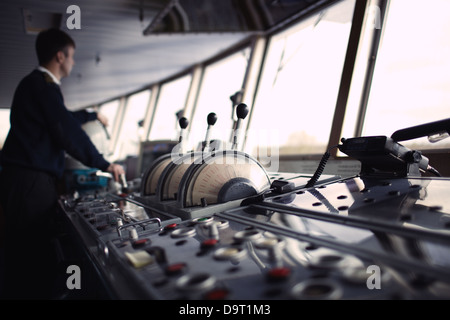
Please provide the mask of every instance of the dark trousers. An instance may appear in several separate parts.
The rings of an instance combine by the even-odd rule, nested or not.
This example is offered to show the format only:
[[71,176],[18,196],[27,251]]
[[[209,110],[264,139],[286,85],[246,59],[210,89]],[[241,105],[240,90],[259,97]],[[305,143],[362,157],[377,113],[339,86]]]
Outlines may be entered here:
[[3,278],[3,284],[0,294],[3,299],[47,299],[51,298],[55,283],[56,273],[56,251],[53,243],[55,236],[55,219],[57,203],[56,179],[47,173],[16,167],[4,167],[0,174],[0,202],[3,213],[3,219],[2,242],[4,255]]

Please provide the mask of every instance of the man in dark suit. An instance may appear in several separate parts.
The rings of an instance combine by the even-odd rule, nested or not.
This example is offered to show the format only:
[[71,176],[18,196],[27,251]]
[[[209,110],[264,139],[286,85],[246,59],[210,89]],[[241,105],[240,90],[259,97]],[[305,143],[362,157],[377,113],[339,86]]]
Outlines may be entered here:
[[55,258],[52,243],[55,231],[52,222],[56,213],[57,195],[56,181],[63,175],[65,152],[89,167],[95,168],[112,173],[117,181],[124,170],[120,165],[108,162],[98,151],[81,127],[81,122],[89,120],[94,115],[85,113],[72,113],[67,110],[59,85],[62,78],[70,75],[74,62],[75,43],[71,37],[59,29],[50,29],[40,33],[36,40],[36,50],[40,66],[28,75],[19,83],[12,102],[10,118],[11,126],[3,148],[0,177],[0,203],[4,211],[5,223],[4,241],[6,269],[5,275],[6,287],[3,294],[7,298],[51,298],[56,269],[54,262]]

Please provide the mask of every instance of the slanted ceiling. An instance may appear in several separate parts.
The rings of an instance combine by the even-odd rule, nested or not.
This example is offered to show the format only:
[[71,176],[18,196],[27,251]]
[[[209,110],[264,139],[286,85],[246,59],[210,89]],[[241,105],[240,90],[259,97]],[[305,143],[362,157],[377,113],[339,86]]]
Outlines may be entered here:
[[[62,87],[67,107],[74,110],[96,104],[140,89],[185,70],[189,67],[213,57],[250,36],[252,31],[247,30],[228,32],[187,32],[148,34],[143,33],[157,16],[161,17],[161,12],[171,6],[172,1],[164,0],[2,0],[0,4],[0,108],[10,108],[14,91],[19,81],[37,66],[34,44],[36,39],[35,24],[49,23],[58,24],[60,28],[68,33],[76,41],[75,64],[71,76],[62,80]],[[75,3],[80,9],[80,29],[69,30],[66,25],[67,20],[73,13],[67,13],[67,8]],[[297,0],[309,6],[316,0]],[[291,5],[296,0],[284,0],[287,4]],[[256,1],[262,3],[274,3],[278,1]]]

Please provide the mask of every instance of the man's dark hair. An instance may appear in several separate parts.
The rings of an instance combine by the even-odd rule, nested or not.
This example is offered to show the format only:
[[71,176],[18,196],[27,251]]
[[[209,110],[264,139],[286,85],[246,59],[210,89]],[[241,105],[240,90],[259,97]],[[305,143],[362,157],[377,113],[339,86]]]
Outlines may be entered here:
[[68,51],[68,47],[72,45],[75,49],[75,42],[68,34],[61,30],[56,28],[51,29],[45,30],[39,33],[36,40],[35,46],[38,59],[39,65],[45,64],[51,61],[58,51],[63,51],[67,57]]

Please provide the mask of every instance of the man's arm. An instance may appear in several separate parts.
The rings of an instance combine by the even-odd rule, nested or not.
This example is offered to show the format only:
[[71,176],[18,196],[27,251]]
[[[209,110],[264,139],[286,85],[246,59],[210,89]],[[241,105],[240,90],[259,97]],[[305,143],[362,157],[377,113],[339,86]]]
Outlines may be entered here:
[[119,182],[119,176],[124,173],[124,169],[119,165],[109,163],[98,151],[91,141],[89,137],[81,127],[79,120],[74,117],[66,108],[64,104],[62,95],[58,87],[54,86],[47,86],[45,94],[45,102],[43,105],[43,111],[48,122],[48,127],[56,144],[66,151],[72,156],[87,166],[109,172],[113,174],[115,179]]
[[100,123],[106,127],[107,125],[108,127],[108,121],[107,117],[100,113],[96,112],[90,112],[86,110],[81,110],[77,111],[69,111],[75,119],[76,119],[82,124],[86,123],[90,121],[99,120]]

